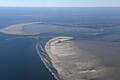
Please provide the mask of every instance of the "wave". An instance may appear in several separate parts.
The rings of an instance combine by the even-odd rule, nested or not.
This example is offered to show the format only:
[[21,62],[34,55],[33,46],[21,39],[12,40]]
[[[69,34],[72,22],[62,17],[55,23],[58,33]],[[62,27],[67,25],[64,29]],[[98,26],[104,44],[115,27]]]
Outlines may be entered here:
[[51,72],[55,79],[60,80],[61,80],[59,77],[57,72],[54,68],[51,61],[50,62],[51,59],[50,58],[46,53],[42,45],[41,43],[40,45],[39,41],[36,45],[36,47],[35,47],[38,55],[43,62],[46,68]]

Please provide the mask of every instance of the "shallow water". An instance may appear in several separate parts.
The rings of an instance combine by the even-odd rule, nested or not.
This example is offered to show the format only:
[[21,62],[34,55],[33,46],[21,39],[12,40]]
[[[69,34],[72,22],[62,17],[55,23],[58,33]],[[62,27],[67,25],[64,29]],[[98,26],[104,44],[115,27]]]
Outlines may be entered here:
[[[44,32],[45,30],[45,33],[40,34],[33,36],[24,36],[8,35],[1,33],[0,36],[0,79],[3,80],[33,80],[54,80],[53,76],[48,70],[40,59],[40,58],[36,52],[36,51],[35,47],[37,42],[42,41],[44,44],[50,39],[57,36],[69,36],[74,37],[76,44],[76,46],[80,47],[80,50],[87,51],[87,52],[96,56],[102,61],[102,64],[113,69],[113,76],[114,80],[120,80],[119,76],[120,72],[119,68],[120,66],[119,61],[120,54],[119,56],[120,48],[120,35],[120,26],[119,28],[120,22],[120,8],[0,8],[0,28],[4,28],[14,24],[22,23],[35,22],[41,22],[46,23],[40,27],[39,28],[39,24],[34,25],[30,25],[24,29],[25,31],[32,32]],[[62,31],[63,29],[64,28],[62,28],[60,32],[53,32],[57,29],[53,30],[53,28],[58,28],[60,27],[65,27],[64,29],[68,28],[68,29],[72,27],[74,28],[76,27],[81,29],[78,31],[66,32]],[[27,28],[30,26],[32,28]]]

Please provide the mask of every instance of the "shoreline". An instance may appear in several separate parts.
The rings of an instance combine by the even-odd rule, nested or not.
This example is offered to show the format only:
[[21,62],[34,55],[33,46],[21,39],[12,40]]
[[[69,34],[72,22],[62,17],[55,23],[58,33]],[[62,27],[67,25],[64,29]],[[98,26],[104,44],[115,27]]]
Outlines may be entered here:
[[[63,37],[58,37],[51,39],[46,43],[45,48],[45,52],[50,59],[51,60],[49,60],[52,66],[56,71],[55,74],[52,70],[51,67],[50,67],[47,65],[46,64],[46,62],[48,62],[46,58],[46,60],[42,60],[46,66],[48,69],[57,80],[61,80],[61,77],[60,77],[58,72],[55,68],[54,64],[56,63],[52,62],[52,58],[51,57],[53,56],[47,53],[51,53],[47,50],[50,50],[48,48],[51,46],[50,43],[54,42],[53,43],[52,45],[57,43],[60,41],[64,41],[74,39],[71,37],[67,37],[61,36]],[[55,40],[58,39],[58,41]],[[60,39],[60,40],[59,41],[59,39]]]
[[98,58],[97,60],[97,57],[93,55],[89,54],[83,53],[80,52],[80,49],[76,49],[76,48],[73,41],[72,42],[73,38],[71,37],[67,37],[64,36],[60,37],[56,37],[52,39],[51,39],[47,42],[45,46],[45,50],[48,55],[50,58],[51,63],[52,65],[56,70],[60,78],[60,80],[81,80],[96,79],[100,78],[101,79],[109,75],[109,69],[108,69],[104,66],[102,64]]

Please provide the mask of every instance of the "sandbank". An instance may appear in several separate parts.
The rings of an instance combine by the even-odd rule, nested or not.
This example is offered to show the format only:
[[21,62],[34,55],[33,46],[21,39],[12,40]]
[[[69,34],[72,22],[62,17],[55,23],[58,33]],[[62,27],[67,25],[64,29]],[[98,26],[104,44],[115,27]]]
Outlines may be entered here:
[[50,59],[53,66],[57,71],[58,74],[60,78],[60,80],[105,80],[107,76],[108,78],[110,71],[109,73],[109,69],[108,69],[104,66],[102,64],[98,57],[97,57],[94,55],[86,53],[87,52],[82,52],[79,47],[77,47],[74,43],[74,39],[71,37],[59,36],[61,37],[56,37],[50,40],[46,43],[45,48],[46,52],[51,59]]

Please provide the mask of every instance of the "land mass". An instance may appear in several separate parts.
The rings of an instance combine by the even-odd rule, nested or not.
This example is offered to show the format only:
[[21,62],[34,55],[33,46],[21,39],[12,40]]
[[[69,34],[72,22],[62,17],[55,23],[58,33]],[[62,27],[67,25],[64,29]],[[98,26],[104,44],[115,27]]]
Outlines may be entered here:
[[72,37],[66,37],[62,36],[60,37],[56,37],[52,39],[47,42],[45,48],[46,52],[50,58],[51,62],[53,66],[57,71],[57,73],[59,76],[60,80],[105,80],[109,79],[108,76],[110,76],[110,72],[109,68],[106,68],[102,63],[100,59],[96,56],[92,54],[82,51],[79,47],[75,45],[74,40]]

